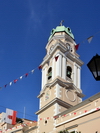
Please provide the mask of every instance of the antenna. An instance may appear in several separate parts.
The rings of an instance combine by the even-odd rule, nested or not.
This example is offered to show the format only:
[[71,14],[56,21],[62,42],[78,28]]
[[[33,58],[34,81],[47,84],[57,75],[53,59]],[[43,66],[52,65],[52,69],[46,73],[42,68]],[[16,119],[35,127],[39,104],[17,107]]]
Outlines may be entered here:
[[25,114],[26,108],[24,107],[23,119],[24,117],[25,119]]

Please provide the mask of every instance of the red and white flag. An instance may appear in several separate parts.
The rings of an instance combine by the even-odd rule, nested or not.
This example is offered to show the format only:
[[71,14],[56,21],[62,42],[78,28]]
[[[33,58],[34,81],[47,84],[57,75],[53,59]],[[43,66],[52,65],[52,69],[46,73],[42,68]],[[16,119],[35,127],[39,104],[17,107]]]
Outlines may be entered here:
[[17,111],[12,110],[7,108],[6,111],[6,122],[10,124],[15,125],[16,123],[16,119]]

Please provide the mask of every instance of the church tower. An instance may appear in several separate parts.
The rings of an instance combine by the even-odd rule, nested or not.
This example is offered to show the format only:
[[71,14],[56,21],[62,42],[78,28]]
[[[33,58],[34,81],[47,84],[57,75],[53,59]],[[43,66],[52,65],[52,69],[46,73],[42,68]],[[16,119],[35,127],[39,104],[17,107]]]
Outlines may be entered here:
[[81,67],[83,64],[83,62],[79,59],[79,55],[76,52],[75,46],[76,44],[74,38],[74,36],[69,27],[66,27],[61,25],[59,26],[58,26],[54,29],[52,29],[48,42],[46,46],[47,53],[43,60],[42,64],[41,62],[42,72],[42,82],[41,89],[40,93],[38,97],[40,100],[40,104],[39,111],[35,112],[38,116],[38,133],[52,133],[56,132],[54,116],[76,105],[82,101],[83,93],[82,95],[81,84]]

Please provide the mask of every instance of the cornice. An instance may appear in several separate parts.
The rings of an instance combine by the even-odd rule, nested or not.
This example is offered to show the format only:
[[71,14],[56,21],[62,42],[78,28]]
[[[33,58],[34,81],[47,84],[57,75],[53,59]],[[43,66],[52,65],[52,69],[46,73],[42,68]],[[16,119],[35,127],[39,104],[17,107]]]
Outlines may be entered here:
[[37,115],[39,114],[48,108],[56,103],[58,103],[58,104],[63,106],[64,107],[69,108],[73,106],[57,98],[56,98],[54,99],[47,104],[34,114],[38,114]]
[[47,83],[43,88],[43,89],[40,93],[40,95],[38,95],[38,99],[39,98],[43,95],[45,90],[46,90],[47,87],[51,87],[50,88],[56,84],[57,84],[57,83],[63,87],[67,87],[68,88],[70,84],[67,84],[66,80],[64,81],[63,81],[58,77],[56,77],[51,83]]
[[38,126],[35,126],[25,131],[24,133],[29,133],[29,132],[34,130],[38,128]]
[[43,89],[40,93],[40,95],[38,95],[38,98],[41,98],[43,96],[44,92],[48,86],[50,88],[57,84],[58,84],[63,87],[71,89],[70,88],[70,87],[75,90],[77,90],[75,92],[78,96],[82,98],[83,97],[86,95],[82,94],[82,90],[76,87],[73,83],[74,82],[70,83],[63,79],[58,76],[58,77],[55,78],[51,83],[47,83],[43,88]]
[[[54,34],[54,35],[49,41],[46,46],[46,50],[50,44],[53,40],[58,40],[64,38],[65,38],[67,42],[73,43],[75,45],[76,44],[74,40],[67,34],[65,33],[66,34],[58,35]],[[63,32],[64,32],[64,31],[63,30]],[[69,41],[68,42],[68,40],[69,40]]]
[[74,55],[70,53],[69,54],[68,52],[67,57],[73,61],[73,62],[77,62],[77,64],[79,64],[81,66],[84,64],[83,61],[82,61]]

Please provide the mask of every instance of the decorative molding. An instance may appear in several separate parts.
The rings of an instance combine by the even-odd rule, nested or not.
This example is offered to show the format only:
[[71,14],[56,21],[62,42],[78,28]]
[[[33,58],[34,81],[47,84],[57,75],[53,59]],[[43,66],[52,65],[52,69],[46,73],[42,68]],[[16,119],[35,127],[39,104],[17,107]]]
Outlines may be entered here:
[[[75,93],[69,89],[65,92],[67,94],[65,94],[68,99],[72,102],[74,102],[76,99]],[[70,91],[72,94],[74,98],[72,99],[70,99],[68,95],[68,91]]]
[[56,103],[57,103],[62,106],[68,108],[72,107],[73,106],[57,98],[54,99],[47,104],[34,114],[39,114],[48,108]]
[[43,88],[44,89],[40,92],[40,96],[39,94],[38,97],[39,99],[42,95],[43,97],[44,91],[45,91],[47,87],[51,87],[50,88],[55,85],[58,84],[62,87],[68,87],[66,88],[72,87],[72,89],[75,89],[77,94],[78,94],[78,96],[82,97],[85,95],[81,93],[83,92],[82,91],[76,87],[73,83],[68,83],[65,79],[65,81],[61,78],[59,76],[55,78],[51,83],[47,83]]
[[56,127],[61,126],[61,125],[69,122],[75,120],[79,118],[87,115],[96,111],[98,110],[94,109],[91,109],[90,111],[86,112],[83,114],[81,114],[75,117],[65,121],[56,125]]
[[74,55],[70,53],[69,54],[68,52],[67,57],[73,61],[74,62],[75,62],[80,66],[84,65],[83,64],[83,62],[78,58]]
[[56,77],[51,83],[47,83],[43,88],[44,89],[40,92],[40,96],[39,94],[38,97],[39,99],[42,95],[43,97],[44,91],[45,91],[47,87],[51,87],[50,88],[58,83],[60,85],[63,87],[69,87],[69,83],[65,82],[62,81],[62,79],[61,81],[59,77]]

